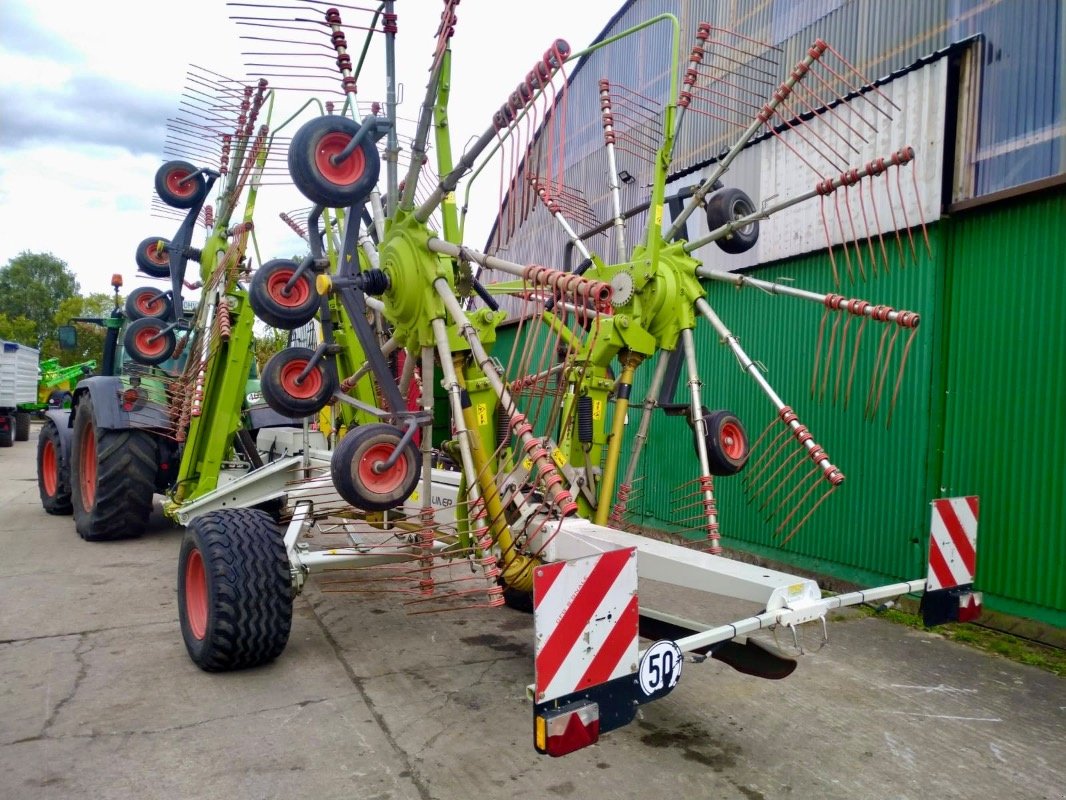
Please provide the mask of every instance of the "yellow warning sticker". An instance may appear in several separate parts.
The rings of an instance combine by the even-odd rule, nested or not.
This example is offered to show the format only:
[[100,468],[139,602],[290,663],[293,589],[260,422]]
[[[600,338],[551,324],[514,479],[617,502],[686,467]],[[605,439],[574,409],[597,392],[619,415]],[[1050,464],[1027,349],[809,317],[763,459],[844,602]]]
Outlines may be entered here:
[[478,403],[476,407],[477,422],[479,426],[484,426],[488,424],[488,415],[487,404],[483,403]]
[[599,400],[593,400],[593,418],[597,420],[603,418],[603,411],[604,405],[603,401]]
[[567,462],[565,455],[559,448],[555,448],[552,452],[552,457],[554,461],[559,468],[563,467]]
[[523,468],[527,470],[527,471],[532,469],[533,465],[532,459],[528,457],[523,459],[522,464]]

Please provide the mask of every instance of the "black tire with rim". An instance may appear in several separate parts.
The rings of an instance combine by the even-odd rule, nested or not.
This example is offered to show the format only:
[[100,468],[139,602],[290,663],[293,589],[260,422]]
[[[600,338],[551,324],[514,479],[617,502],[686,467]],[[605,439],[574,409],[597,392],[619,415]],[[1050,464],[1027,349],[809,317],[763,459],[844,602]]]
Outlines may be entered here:
[[[712,231],[728,223],[756,212],[756,207],[748,195],[739,189],[733,188],[723,188],[713,194],[706,203],[707,228]],[[721,238],[715,241],[718,247],[726,253],[735,254],[743,253],[755,246],[759,236],[759,222],[752,222],[742,228],[733,231],[730,236]]]
[[264,367],[261,377],[261,389],[264,399],[273,410],[286,417],[301,418],[313,415],[325,407],[339,386],[334,370],[324,359],[319,361],[303,380],[299,382],[299,377],[315,353],[309,348],[295,347],[280,351],[270,358]]
[[31,420],[31,414],[27,411],[17,411],[15,417],[14,435],[15,441],[28,441],[30,432]]
[[71,499],[70,466],[63,457],[59,432],[55,421],[49,420],[43,425],[38,438],[37,461],[37,480],[42,506],[47,513],[55,515],[70,515],[73,510]]
[[341,164],[333,164],[330,158],[342,152],[360,130],[360,125],[347,117],[327,115],[308,120],[293,136],[288,153],[288,167],[294,184],[301,193],[314,203],[333,208],[346,208],[360,203],[366,199],[377,182],[380,169],[380,158],[374,143],[368,136]]
[[161,319],[167,319],[171,318],[172,305],[170,297],[165,293],[155,288],[149,287],[138,287],[130,292],[125,301],[125,312],[128,319],[135,320],[144,318]]
[[76,528],[80,536],[87,541],[101,541],[137,537],[145,531],[152,508],[156,473],[158,469],[158,444],[150,433],[140,430],[99,430],[94,422],[92,397],[86,395],[77,405],[72,435],[70,473],[71,498]]
[[728,410],[717,410],[705,415],[704,421],[707,432],[706,440],[710,470],[713,475],[722,476],[733,475],[741,471],[747,462],[750,455],[749,441],[745,428],[739,419]]
[[157,171],[155,178],[156,192],[165,204],[175,208],[186,209],[196,206],[205,198],[207,190],[206,179],[192,163],[175,160],[164,163]]
[[9,447],[13,446],[14,439],[15,417],[4,414],[0,419],[0,447]]
[[191,659],[204,671],[230,671],[262,665],[276,659],[286,647],[291,627],[293,597],[290,567],[280,529],[265,511],[235,508],[209,512],[193,519],[187,528],[180,551],[178,574],[178,605],[182,636]]
[[170,256],[169,252],[170,240],[160,237],[149,237],[141,242],[137,247],[135,259],[137,267],[143,272],[151,277],[158,278],[170,278]]
[[369,511],[381,511],[396,507],[412,494],[420,477],[422,462],[421,453],[411,439],[405,444],[400,456],[393,466],[380,472],[375,470],[375,466],[383,463],[395,452],[401,441],[403,432],[393,426],[375,423],[352,428],[342,439],[331,456],[331,473],[334,485],[341,497],[354,507]]
[[157,365],[169,359],[176,348],[176,336],[173,330],[166,331],[167,324],[163,321],[152,318],[141,318],[133,321],[127,326],[123,342],[127,354],[136,362],[146,365]]
[[286,286],[298,269],[298,264],[291,260],[275,259],[265,263],[253,274],[248,291],[249,301],[256,316],[272,327],[284,330],[293,330],[302,326],[313,318],[319,307],[320,299],[315,286],[313,273],[304,272],[285,295]]

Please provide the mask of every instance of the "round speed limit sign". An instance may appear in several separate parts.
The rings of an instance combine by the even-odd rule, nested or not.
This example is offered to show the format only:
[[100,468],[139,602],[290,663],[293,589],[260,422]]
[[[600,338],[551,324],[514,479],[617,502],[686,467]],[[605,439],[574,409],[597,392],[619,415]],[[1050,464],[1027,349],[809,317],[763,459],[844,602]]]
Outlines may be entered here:
[[642,657],[639,667],[639,683],[642,691],[649,696],[670,691],[677,685],[681,675],[683,659],[682,652],[675,642],[668,640],[661,640],[651,645]]

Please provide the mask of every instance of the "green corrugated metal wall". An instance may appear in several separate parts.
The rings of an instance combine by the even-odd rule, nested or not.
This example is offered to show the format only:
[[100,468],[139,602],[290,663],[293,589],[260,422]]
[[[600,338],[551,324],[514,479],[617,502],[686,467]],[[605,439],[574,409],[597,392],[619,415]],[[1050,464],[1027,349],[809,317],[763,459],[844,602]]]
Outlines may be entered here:
[[[822,310],[812,303],[714,284],[708,288],[708,300],[751,357],[765,365],[767,379],[847,477],[788,544],[773,532],[782,515],[769,524],[746,496],[741,476],[715,479],[724,545],[846,580],[868,584],[925,576],[931,498],[975,493],[981,497],[977,583],[989,608],[1066,627],[1066,338],[1060,307],[1066,299],[1066,199],[1061,196],[1004,204],[929,227],[930,255],[916,238],[918,261],[901,270],[893,257],[891,272],[851,284],[845,276],[839,293],[921,313],[922,321],[910,354],[891,424],[886,426],[887,406],[905,336],[897,340],[881,409],[874,421],[864,419],[863,409],[880,338],[881,326],[868,325],[863,337],[850,405],[831,398],[839,356],[839,338],[826,398],[811,397],[811,376]],[[683,531],[692,509],[682,509],[677,488],[696,477],[690,434],[683,420],[655,414],[631,521],[652,528]],[[704,406],[731,409],[745,422],[753,441],[773,416],[773,407],[705,324],[696,334]],[[823,253],[755,270],[752,275],[767,280],[793,279],[799,288],[834,292],[829,257]],[[649,362],[639,370],[633,398],[642,399],[653,367]],[[496,354],[505,361],[513,335],[502,332]],[[635,432],[639,411],[630,410],[628,438]],[[675,399],[688,400],[684,377]],[[848,333],[848,354],[855,339],[857,320]]]
[[946,401],[944,419],[944,454],[940,481],[945,496],[972,494],[980,495],[977,586],[985,592],[987,607],[1066,627],[1066,322],[1062,313],[1066,295],[1066,194],[1016,201],[954,219],[948,260]]

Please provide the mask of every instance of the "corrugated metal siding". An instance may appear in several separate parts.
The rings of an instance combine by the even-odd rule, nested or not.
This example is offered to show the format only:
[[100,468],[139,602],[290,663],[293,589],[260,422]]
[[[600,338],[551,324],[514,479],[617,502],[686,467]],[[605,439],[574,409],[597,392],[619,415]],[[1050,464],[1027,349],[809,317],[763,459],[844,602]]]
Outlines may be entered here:
[[950,256],[950,287],[948,327],[948,364],[942,483],[943,496],[976,494],[981,496],[977,581],[989,607],[1066,626],[1066,382],[1066,337],[1061,310],[1066,294],[1066,272],[1063,268],[1066,249],[1066,195],[994,208],[956,220]]
[[[781,78],[801,58],[814,38],[824,38],[871,80],[905,68],[947,45],[977,35],[984,37],[976,150],[969,159],[974,175],[974,194],[980,196],[1066,171],[1066,118],[1064,114],[1064,0],[1026,0],[1023,14],[1012,0],[926,0],[901,4],[879,0],[828,0],[799,4],[789,0],[638,0],[626,6],[605,36],[613,35],[665,11],[676,14],[681,22],[682,62],[687,56],[698,22],[704,21],[780,46]],[[660,24],[593,54],[574,75],[569,92],[570,109],[586,109],[568,117],[566,183],[583,192],[601,221],[608,218],[602,131],[595,113],[598,108],[597,81],[604,76],[654,98],[656,103],[664,103],[669,61],[668,26]],[[735,138],[735,130],[709,117],[689,113],[676,148],[672,172],[681,173],[715,158]],[[517,260],[545,260],[545,253],[559,252],[564,239],[546,215],[538,212],[502,251]],[[647,167],[638,160],[619,154],[619,167],[637,176],[637,182],[623,189],[625,208],[646,200]]]
[[[908,362],[892,424],[886,428],[884,409],[873,422],[863,420],[863,407],[880,333],[871,326],[864,334],[851,403],[846,409],[828,396],[821,402],[810,397],[811,376],[822,310],[812,303],[714,284],[708,288],[708,301],[752,357],[767,366],[766,377],[846,475],[846,483],[821,506],[790,543],[782,548],[773,524],[767,525],[756,504],[749,505],[739,476],[715,479],[724,543],[863,583],[924,574],[924,544],[928,529],[926,455],[929,445],[935,280],[941,242],[939,231],[929,230],[934,260],[923,254],[920,264],[842,290],[850,296],[862,296],[921,313],[922,322]],[[656,415],[642,469],[643,519],[633,520],[648,526],[675,529],[685,513],[674,508],[675,487],[696,477],[696,459],[689,447],[691,436],[683,420]],[[773,416],[773,407],[706,325],[699,326],[696,336],[705,407],[730,409],[743,420],[753,442]],[[834,291],[828,257],[824,252],[749,273],[766,281],[792,276],[798,286],[816,291]],[[687,402],[687,390],[683,382],[675,399]],[[649,380],[651,365],[646,366],[640,379]],[[633,394],[643,397],[643,382]],[[854,341],[854,326],[847,341]],[[631,412],[630,430],[636,426]],[[678,443],[684,441],[684,458]]]

